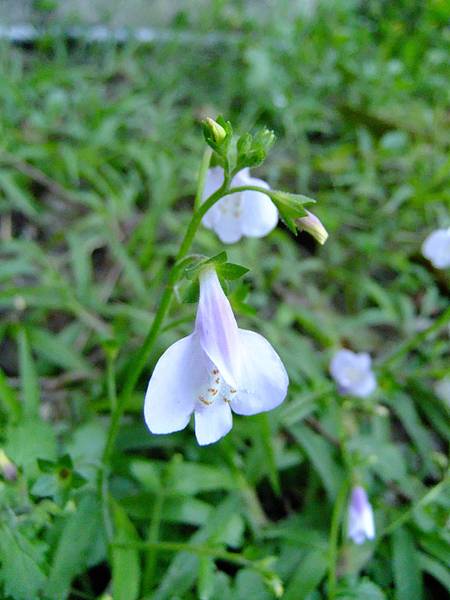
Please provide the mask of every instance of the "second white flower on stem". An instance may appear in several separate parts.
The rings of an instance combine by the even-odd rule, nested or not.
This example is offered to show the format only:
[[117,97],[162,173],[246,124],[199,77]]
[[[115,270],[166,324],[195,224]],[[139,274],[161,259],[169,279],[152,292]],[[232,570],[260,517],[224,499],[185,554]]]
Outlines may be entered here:
[[[278,223],[278,210],[271,200],[265,193],[252,190],[248,190],[224,196],[204,215],[202,222],[204,226],[214,231],[223,243],[231,244],[237,242],[243,237],[263,237],[272,231]],[[221,186],[224,178],[223,169],[219,167],[215,167],[208,170],[203,193],[203,201],[207,198]],[[269,186],[265,181],[251,176],[249,169],[245,168],[236,174],[231,183],[231,187],[255,186],[269,190]]]
[[254,332],[238,328],[231,306],[223,291],[214,268],[209,266],[200,275],[200,295],[194,332],[170,346],[156,364],[146,392],[144,413],[147,426],[152,433],[163,434],[174,432],[185,428],[193,413],[195,420],[195,432],[199,445],[214,443],[229,432],[232,426],[232,411],[240,415],[252,415],[275,408],[285,399],[288,386],[288,376],[279,356],[264,337]]

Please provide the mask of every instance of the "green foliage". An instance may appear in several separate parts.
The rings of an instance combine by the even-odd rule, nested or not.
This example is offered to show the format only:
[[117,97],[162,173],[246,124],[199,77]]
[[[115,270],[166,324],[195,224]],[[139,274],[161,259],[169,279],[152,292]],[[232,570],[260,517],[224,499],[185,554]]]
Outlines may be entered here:
[[[18,470],[11,476],[0,470],[0,598],[7,600],[101,599],[151,600],[329,599],[329,570],[337,572],[334,600],[434,600],[450,592],[449,563],[448,404],[435,385],[450,377],[447,326],[432,327],[448,313],[449,272],[436,270],[420,255],[421,242],[432,229],[449,225],[446,21],[446,3],[324,0],[309,17],[296,2],[270,3],[212,2],[205,11],[184,9],[173,19],[172,37],[150,45],[70,43],[56,35],[30,48],[0,44],[0,448]],[[235,418],[232,433],[213,447],[197,447],[191,429],[168,436],[150,436],[142,421],[143,394],[156,360],[169,344],[192,331],[199,272],[209,260],[217,267],[241,327],[262,332],[279,352],[290,375],[289,397],[280,408],[267,415]],[[212,232],[200,227],[191,255],[180,267],[184,273],[153,353],[117,424],[118,439],[109,451],[111,417],[151,325],[194,202],[198,170],[205,147],[200,122],[221,113],[227,117],[215,119],[225,132],[203,129],[215,162],[235,168],[252,167],[252,173],[267,180],[284,223],[265,239],[246,239],[225,249]],[[365,486],[375,510],[378,539],[358,548],[346,539],[345,522],[339,523],[336,557],[330,551],[330,525],[337,495],[350,468]],[[368,399],[341,398],[328,374],[329,359],[338,347],[370,352],[374,360],[379,390]],[[318,201],[314,208],[330,235],[323,248],[295,227],[312,197]]]

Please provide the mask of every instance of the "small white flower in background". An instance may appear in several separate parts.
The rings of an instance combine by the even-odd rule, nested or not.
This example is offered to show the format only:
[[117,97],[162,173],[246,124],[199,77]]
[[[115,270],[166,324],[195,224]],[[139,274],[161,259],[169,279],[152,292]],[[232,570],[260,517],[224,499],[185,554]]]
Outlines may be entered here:
[[348,537],[353,540],[355,544],[362,544],[366,540],[373,540],[375,537],[375,527],[373,511],[364,488],[359,486],[355,486],[352,491],[348,512]]
[[200,275],[200,295],[194,332],[170,346],[156,364],[146,392],[144,413],[146,424],[152,433],[163,434],[174,432],[186,427],[193,412],[195,419],[195,432],[198,443],[204,445],[215,442],[229,432],[232,426],[232,410],[239,415],[252,415],[275,408],[285,399],[288,386],[288,376],[279,356],[264,337],[254,332],[238,328],[231,306],[222,289],[214,268],[207,268]]
[[297,219],[297,226],[300,231],[305,231],[313,237],[322,245],[325,243],[328,238],[328,233],[318,217],[312,213],[305,209],[308,216]]
[[371,359],[368,353],[355,353],[349,350],[341,349],[333,357],[330,366],[330,372],[333,378],[336,382],[340,393],[363,398],[371,394],[376,389],[376,379],[371,367]]
[[[220,199],[204,216],[202,222],[204,226],[214,231],[223,243],[231,244],[236,242],[244,236],[249,237],[263,237],[275,228],[278,222],[278,210],[266,194],[254,191],[245,191],[226,196]],[[203,202],[222,185],[224,176],[222,167],[215,167],[208,170],[203,193]],[[269,185],[265,181],[251,176],[249,169],[245,168],[236,174],[231,183],[231,187],[254,186],[269,189]]]
[[447,376],[435,383],[434,389],[437,396],[441,400],[450,408],[450,376]]
[[442,269],[450,267],[450,227],[445,229],[439,229],[432,232],[425,240],[422,245],[422,255],[432,263],[435,268]]

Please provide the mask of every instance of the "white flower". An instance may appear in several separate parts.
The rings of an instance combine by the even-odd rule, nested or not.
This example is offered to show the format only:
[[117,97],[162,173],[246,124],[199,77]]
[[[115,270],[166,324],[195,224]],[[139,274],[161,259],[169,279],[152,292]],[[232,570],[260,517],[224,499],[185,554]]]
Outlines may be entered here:
[[[278,220],[278,210],[267,195],[261,192],[251,191],[245,191],[226,196],[220,199],[204,216],[202,222],[204,226],[215,231],[222,242],[229,244],[237,242],[242,236],[253,237],[262,237],[266,235],[276,227]],[[205,200],[222,185],[224,176],[222,167],[215,167],[208,170],[202,199]],[[269,189],[269,185],[264,181],[251,176],[248,167],[235,174],[230,187],[254,186]]]
[[355,353],[349,350],[341,349],[333,356],[330,366],[330,373],[338,385],[340,393],[360,397],[366,397],[372,393],[376,387],[376,379],[371,367],[371,359],[368,353]]
[[355,544],[362,544],[366,539],[371,540],[375,538],[375,528],[373,512],[372,508],[365,491],[361,486],[355,486],[352,491],[351,498],[348,510],[348,537],[353,540]]
[[200,446],[213,443],[228,433],[232,426],[232,410],[239,415],[251,415],[273,409],[283,401],[287,393],[288,377],[280,358],[265,338],[254,332],[238,328],[231,306],[222,289],[214,268],[208,268],[200,274],[200,295],[194,332],[170,346],[156,364],[146,392],[144,413],[147,425],[152,433],[163,434],[181,430],[188,424],[192,412],[195,418],[195,433]]
[[432,232],[425,240],[422,245],[422,255],[432,263],[435,268],[442,269],[450,267],[450,227],[446,229],[439,229]]

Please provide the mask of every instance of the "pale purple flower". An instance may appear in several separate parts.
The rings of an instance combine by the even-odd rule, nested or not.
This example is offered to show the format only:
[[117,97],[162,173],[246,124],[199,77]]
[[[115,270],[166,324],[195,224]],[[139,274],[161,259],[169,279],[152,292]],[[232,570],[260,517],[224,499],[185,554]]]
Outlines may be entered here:
[[352,489],[350,502],[348,510],[348,537],[353,540],[355,544],[362,544],[366,540],[373,540],[375,537],[375,527],[373,511],[364,488],[357,486]]
[[[207,211],[202,221],[204,226],[214,231],[223,243],[231,244],[236,242],[244,236],[249,237],[262,237],[266,235],[276,227],[278,220],[278,210],[269,197],[265,193],[254,191],[244,191],[223,197]],[[224,178],[222,167],[215,167],[208,170],[203,195],[203,201],[207,198],[221,186]],[[251,176],[249,169],[245,168],[236,174],[231,183],[231,187],[254,186],[269,189],[269,185],[265,181]]]
[[183,429],[188,423],[193,412],[195,420],[195,432],[199,445],[214,443],[229,432],[232,426],[232,411],[241,415],[251,415],[275,408],[285,399],[288,386],[288,376],[280,358],[266,339],[255,332],[239,329],[229,302],[222,289],[215,270],[209,267],[200,274],[200,295],[194,332],[170,346],[156,364],[146,392],[144,413],[146,423],[152,433],[165,434]]
[[446,228],[440,229],[434,231],[428,235],[422,245],[422,255],[432,263],[435,268],[442,269],[450,267],[450,227]]
[[363,398],[368,396],[376,389],[376,379],[371,367],[371,359],[368,353],[355,353],[349,350],[341,349],[335,353],[330,364],[330,372],[333,378],[336,382],[340,393]]

